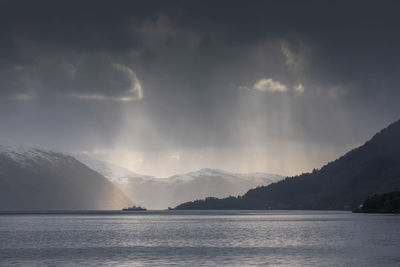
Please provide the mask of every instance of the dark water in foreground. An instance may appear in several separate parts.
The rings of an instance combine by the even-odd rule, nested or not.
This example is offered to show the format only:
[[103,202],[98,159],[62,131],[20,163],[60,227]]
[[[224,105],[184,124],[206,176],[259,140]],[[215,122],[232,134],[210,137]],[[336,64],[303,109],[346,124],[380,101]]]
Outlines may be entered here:
[[71,265],[95,265],[155,266],[168,265],[199,266],[214,265],[237,266],[262,265],[303,266],[307,265],[324,266],[340,265],[353,266],[367,266],[400,265],[400,216],[390,215],[354,214],[346,212],[286,211],[247,211],[185,212],[170,211],[139,213],[124,215],[119,214],[38,215],[0,215],[0,266],[17,265]]

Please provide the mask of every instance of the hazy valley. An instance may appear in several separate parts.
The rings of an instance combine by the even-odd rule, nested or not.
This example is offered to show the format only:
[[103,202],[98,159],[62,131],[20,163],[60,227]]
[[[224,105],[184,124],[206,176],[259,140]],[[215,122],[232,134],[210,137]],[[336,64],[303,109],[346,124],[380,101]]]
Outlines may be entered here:
[[137,174],[116,165],[95,159],[86,155],[78,155],[77,158],[91,168],[102,174],[115,184],[135,203],[150,209],[165,209],[168,207],[174,207],[183,202],[195,199],[199,199],[211,196],[220,197],[235,196],[243,194],[250,189],[258,186],[267,185],[285,178],[283,176],[265,173],[251,173],[245,174],[235,173],[214,169],[209,169],[205,168],[200,170],[183,174],[179,174],[165,178],[159,178],[151,176]]

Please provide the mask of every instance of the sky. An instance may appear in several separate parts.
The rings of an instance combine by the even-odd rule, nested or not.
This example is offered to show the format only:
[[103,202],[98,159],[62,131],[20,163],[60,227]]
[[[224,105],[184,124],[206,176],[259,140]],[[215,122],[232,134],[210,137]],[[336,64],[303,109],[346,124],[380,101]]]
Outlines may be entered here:
[[1,0],[0,8],[0,144],[29,146],[87,155],[112,162],[139,173],[163,177],[207,167],[237,172],[264,172],[292,175],[318,168],[371,138],[378,131],[400,118],[399,91],[400,63],[400,3],[396,1],[128,1],[38,1]]

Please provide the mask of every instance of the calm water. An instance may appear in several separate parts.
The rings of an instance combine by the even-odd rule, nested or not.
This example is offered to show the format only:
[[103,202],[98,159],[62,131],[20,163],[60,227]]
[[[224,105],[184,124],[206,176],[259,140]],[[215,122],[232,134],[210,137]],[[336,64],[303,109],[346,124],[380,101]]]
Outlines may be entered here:
[[352,214],[348,212],[272,211],[250,212],[152,212],[124,215],[0,215],[0,266],[17,265],[86,265],[158,266],[163,265],[205,266],[210,265],[243,266],[256,265],[281,265],[285,266],[304,265],[330,266],[334,265],[363,266],[400,265],[400,216],[388,215]]

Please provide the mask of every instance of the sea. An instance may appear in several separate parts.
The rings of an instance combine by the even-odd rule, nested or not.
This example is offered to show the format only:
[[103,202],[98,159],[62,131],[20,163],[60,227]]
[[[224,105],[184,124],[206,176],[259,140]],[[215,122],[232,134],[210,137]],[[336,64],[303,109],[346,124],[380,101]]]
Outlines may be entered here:
[[356,214],[340,211],[148,211],[144,212],[92,212],[36,214],[0,214],[0,266],[400,266],[400,216],[387,214]]

